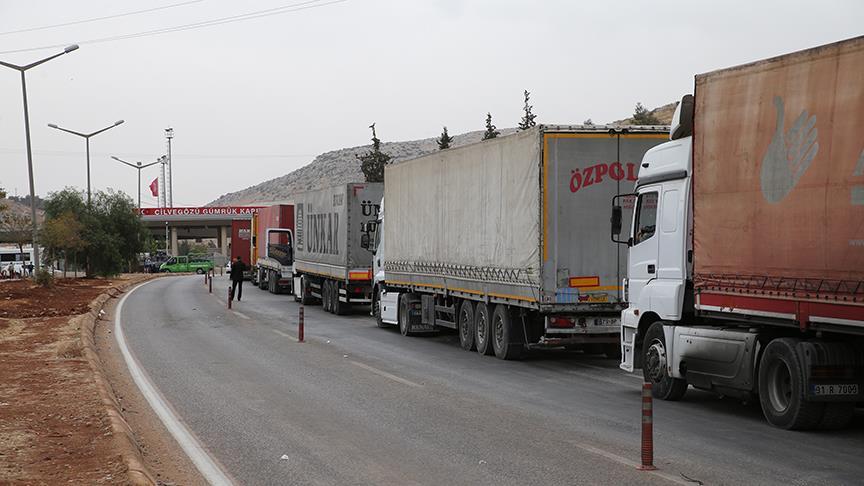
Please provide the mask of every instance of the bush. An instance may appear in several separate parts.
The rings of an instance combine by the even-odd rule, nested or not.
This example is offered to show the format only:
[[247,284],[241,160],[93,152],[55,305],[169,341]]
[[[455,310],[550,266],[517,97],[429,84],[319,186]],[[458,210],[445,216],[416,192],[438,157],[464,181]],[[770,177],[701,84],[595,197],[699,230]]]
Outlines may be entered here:
[[43,268],[36,271],[36,276],[35,280],[38,286],[47,288],[53,286],[54,280],[54,276],[52,271]]

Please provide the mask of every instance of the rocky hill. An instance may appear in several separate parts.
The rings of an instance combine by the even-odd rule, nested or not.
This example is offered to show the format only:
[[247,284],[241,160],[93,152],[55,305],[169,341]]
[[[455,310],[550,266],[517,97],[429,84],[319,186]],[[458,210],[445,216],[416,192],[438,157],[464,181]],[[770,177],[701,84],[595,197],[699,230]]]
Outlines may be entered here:
[[[222,206],[289,202],[293,194],[344,183],[362,181],[363,176],[356,156],[371,150],[371,145],[366,145],[327,152],[318,156],[309,164],[290,173],[235,192],[226,194],[207,204],[211,206]],[[393,162],[417,157],[439,150],[434,137],[426,139],[400,142],[386,142],[381,144],[381,150],[393,156]],[[484,132],[480,130],[455,136],[452,146],[456,147],[480,141]],[[669,123],[677,103],[671,103],[650,111],[664,124]],[[612,125],[621,125],[632,124],[631,118],[609,123]],[[516,128],[500,129],[502,135],[513,133]]]

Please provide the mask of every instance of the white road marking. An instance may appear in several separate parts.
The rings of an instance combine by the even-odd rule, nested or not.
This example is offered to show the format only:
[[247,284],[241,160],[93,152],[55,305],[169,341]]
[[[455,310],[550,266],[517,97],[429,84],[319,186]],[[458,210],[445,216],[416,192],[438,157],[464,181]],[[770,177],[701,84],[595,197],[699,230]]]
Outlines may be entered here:
[[271,329],[273,332],[278,334],[287,338],[296,339],[296,336],[290,334],[276,329]]
[[384,371],[362,363],[355,361],[351,360],[350,363],[361,368],[381,376],[397,382],[403,384],[414,387],[423,387],[423,385],[405,379]]
[[246,320],[251,320],[251,318],[240,312],[235,310],[232,310],[232,312],[238,316]]
[[154,411],[168,430],[204,477],[211,485],[218,486],[224,485],[229,486],[234,484],[215,459],[206,452],[204,448],[178,417],[140,366],[128,347],[122,327],[122,310],[126,299],[139,288],[153,281],[151,280],[135,287],[126,293],[118,303],[115,320],[115,337],[130,373],[135,383]]
[[[641,464],[618,455],[595,447],[587,444],[577,443],[573,443],[571,444],[586,451],[600,456],[623,465],[637,469]],[[643,471],[647,474],[651,474],[676,484],[679,484],[687,486],[692,486],[693,483],[687,481],[670,474],[657,470],[652,471]]]

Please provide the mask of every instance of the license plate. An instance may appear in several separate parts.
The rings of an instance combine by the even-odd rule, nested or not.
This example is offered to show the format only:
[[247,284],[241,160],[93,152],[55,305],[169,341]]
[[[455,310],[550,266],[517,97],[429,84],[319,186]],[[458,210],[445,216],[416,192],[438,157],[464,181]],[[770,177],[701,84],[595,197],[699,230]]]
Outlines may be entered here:
[[598,318],[594,319],[594,326],[617,326],[620,324],[620,320],[616,318]]
[[839,395],[857,395],[859,392],[859,388],[858,384],[811,384],[813,394],[818,396]]

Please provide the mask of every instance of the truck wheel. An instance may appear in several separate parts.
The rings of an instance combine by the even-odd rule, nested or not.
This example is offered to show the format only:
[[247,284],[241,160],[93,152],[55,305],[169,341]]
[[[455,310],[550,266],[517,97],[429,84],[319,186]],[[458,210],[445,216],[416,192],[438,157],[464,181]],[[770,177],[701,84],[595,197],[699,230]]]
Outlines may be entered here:
[[340,286],[339,282],[334,281],[331,286],[333,303],[332,306],[334,314],[339,315],[343,315],[347,314],[349,306],[348,304],[341,301],[340,296],[339,290]]
[[825,403],[805,401],[805,379],[804,370],[794,349],[800,340],[792,338],[778,338],[770,342],[766,347],[759,366],[759,395],[762,411],[769,423],[780,428],[804,430],[817,427],[822,420],[825,407]]
[[475,349],[475,335],[474,318],[475,320],[474,303],[470,300],[462,300],[459,310],[457,322],[459,333],[459,337],[460,345],[464,350],[471,351]]
[[509,306],[501,304],[496,305],[492,316],[491,335],[491,341],[494,353],[497,358],[505,360],[517,360],[521,358],[524,347],[521,341],[521,330],[516,328]]
[[662,320],[651,325],[645,337],[643,347],[643,376],[646,382],[652,383],[652,393],[653,397],[664,400],[675,401],[680,400],[686,392],[688,386],[686,380],[669,376],[667,369],[667,353]]
[[321,284],[322,304],[322,309],[330,313],[331,309],[330,290],[329,280],[323,280]]
[[204,270],[202,268],[198,268],[197,270],[196,268],[196,273],[200,275],[204,273]]
[[410,294],[408,293],[400,295],[399,302],[398,317],[400,333],[404,336],[413,336],[414,334],[410,328],[410,319],[409,302],[408,298]]
[[474,321],[475,331],[475,343],[477,351],[482,355],[492,355],[494,352],[493,346],[491,342],[492,338],[491,323],[491,317],[489,307],[485,303],[479,302],[475,308],[475,317]]
[[265,273],[265,271],[263,270],[259,270],[258,275],[258,288],[262,290],[265,290],[267,284],[264,277]]
[[373,293],[373,314],[375,318],[377,327],[380,328],[385,328],[390,326],[388,324],[384,323],[382,314],[381,295],[382,291],[376,287]]
[[299,300],[302,305],[310,305],[312,300],[310,296],[308,281],[305,276],[301,276],[299,288],[300,296]]

